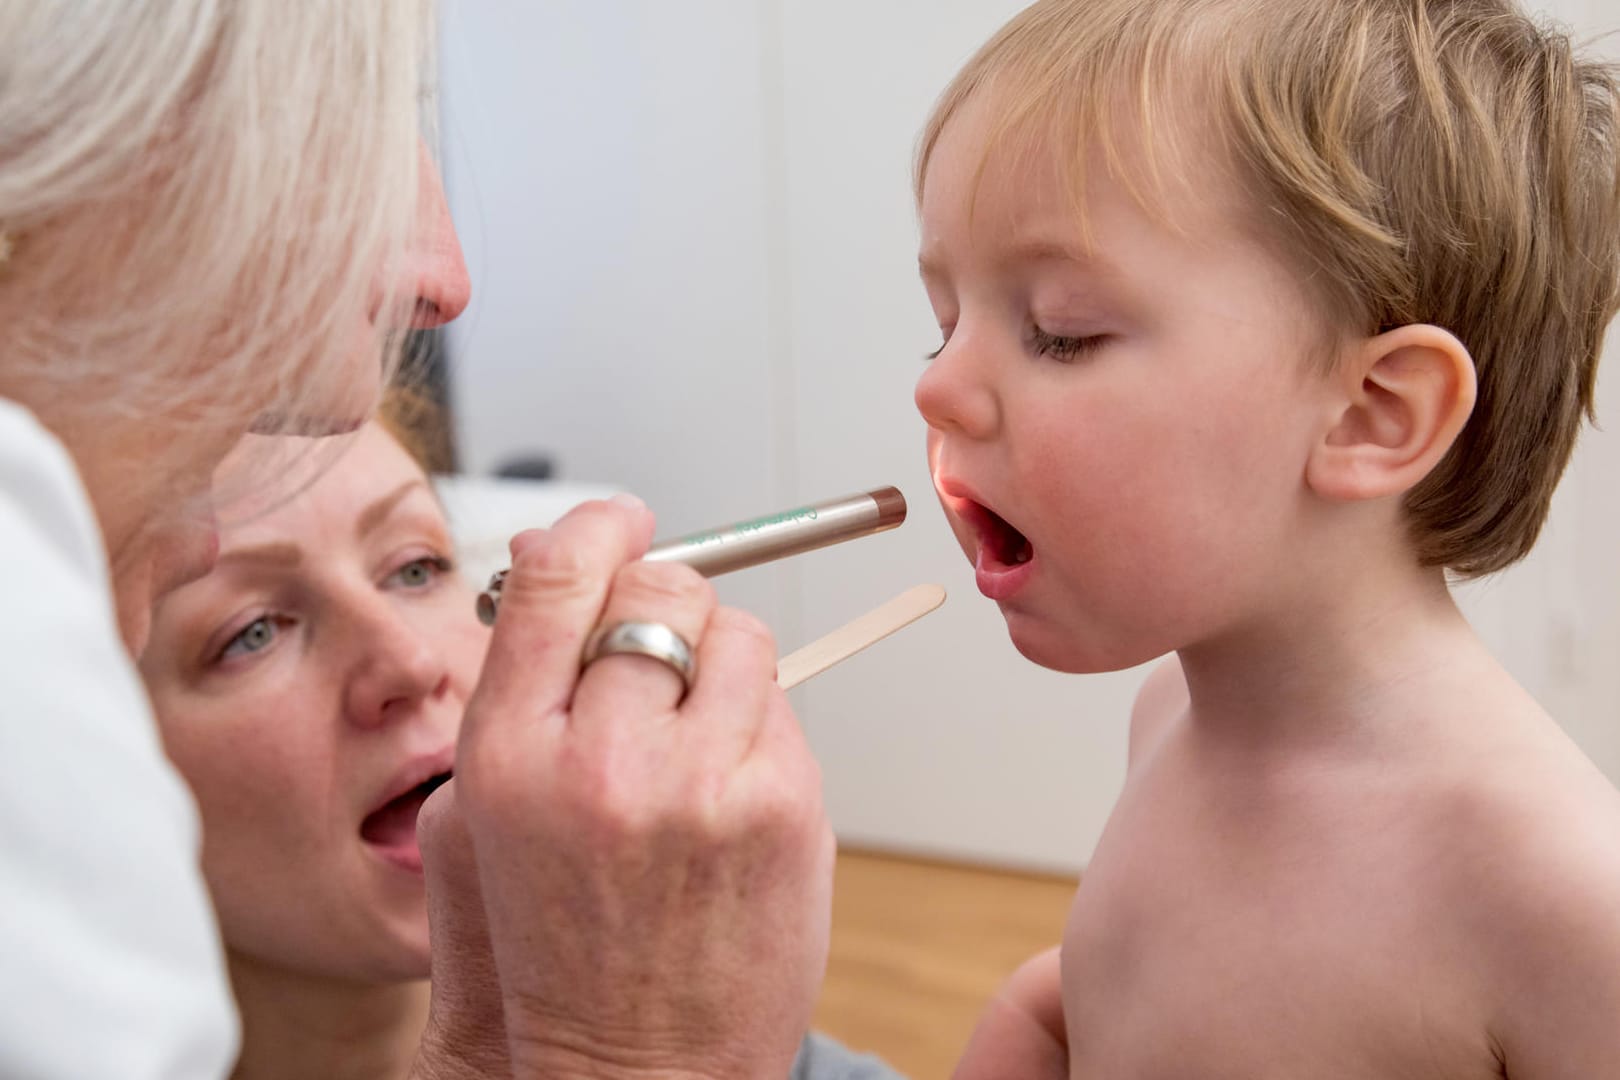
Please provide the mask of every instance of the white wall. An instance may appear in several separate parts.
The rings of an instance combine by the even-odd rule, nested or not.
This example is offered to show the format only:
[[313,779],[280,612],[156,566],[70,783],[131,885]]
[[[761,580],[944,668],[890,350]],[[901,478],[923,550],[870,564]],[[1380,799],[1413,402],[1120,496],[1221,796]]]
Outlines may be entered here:
[[[671,530],[685,531],[769,507],[783,485],[773,388],[780,375],[781,333],[773,324],[764,156],[770,131],[760,93],[761,5],[723,0],[684,0],[679,4],[593,0],[539,3],[447,0],[443,7],[444,151],[447,185],[475,284],[474,304],[453,329],[455,407],[466,468],[482,472],[513,453],[551,451],[569,479],[620,485],[647,496]],[[748,582],[738,600],[767,612],[778,604],[769,583]]]
[[[556,451],[567,477],[637,489],[659,512],[667,534],[880,484],[898,484],[912,502],[912,520],[898,532],[721,580],[722,596],[760,611],[789,649],[918,581],[941,580],[953,594],[943,611],[795,692],[797,707],[823,764],[834,822],[844,840],[1020,865],[1073,869],[1086,859],[1122,779],[1126,710],[1141,673],[1069,679],[1032,667],[1013,652],[994,606],[981,599],[932,502],[910,388],[937,336],[917,278],[908,164],[918,128],[950,73],[1021,3],[1011,0],[565,0],[518,5],[445,0],[446,159],[452,206],[464,234],[476,288],[474,307],[453,332],[459,437],[473,469],[527,448]],[[1613,776],[1620,777],[1620,520],[1620,442],[1609,432],[1585,440],[1542,547],[1526,566],[1467,592],[1466,601],[1491,644]],[[1597,21],[1610,0],[1570,0],[1557,14]],[[1620,376],[1611,371],[1603,386],[1605,414],[1620,426]]]

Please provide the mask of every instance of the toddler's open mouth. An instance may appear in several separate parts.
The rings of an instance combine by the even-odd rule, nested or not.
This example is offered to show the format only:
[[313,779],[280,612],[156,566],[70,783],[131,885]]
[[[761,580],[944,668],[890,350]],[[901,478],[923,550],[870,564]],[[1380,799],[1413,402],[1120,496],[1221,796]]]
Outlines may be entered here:
[[964,501],[961,513],[979,537],[978,567],[1015,567],[1030,562],[1034,554],[1032,543],[1019,530],[986,506],[972,501]]
[[453,776],[447,771],[432,776],[389,800],[364,818],[360,828],[361,838],[374,847],[385,858],[409,870],[420,871],[422,864],[416,836],[417,817],[428,796]]
[[987,506],[972,499],[958,498],[953,500],[955,511],[973,532],[977,540],[975,559],[975,576],[977,586],[986,597],[998,601],[1008,600],[1018,592],[1029,579],[1034,570],[1035,550],[1033,544],[1020,530]]

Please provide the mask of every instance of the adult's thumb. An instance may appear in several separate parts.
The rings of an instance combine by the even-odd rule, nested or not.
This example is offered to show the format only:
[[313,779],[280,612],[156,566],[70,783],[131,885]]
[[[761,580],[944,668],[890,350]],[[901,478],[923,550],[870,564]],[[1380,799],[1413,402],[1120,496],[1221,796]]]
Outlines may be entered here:
[[432,794],[420,811],[417,828],[425,871],[431,951],[432,994],[429,1020],[423,1041],[422,1056],[443,1066],[444,1076],[511,1077],[501,987],[482,900],[472,837],[457,807],[453,779]]

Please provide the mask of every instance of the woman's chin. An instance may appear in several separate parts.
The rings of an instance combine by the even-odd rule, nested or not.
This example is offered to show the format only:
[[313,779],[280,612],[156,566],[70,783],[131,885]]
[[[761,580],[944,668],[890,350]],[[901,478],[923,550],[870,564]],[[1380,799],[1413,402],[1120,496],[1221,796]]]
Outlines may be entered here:
[[428,979],[431,973],[431,956],[425,942],[419,953],[413,957],[402,974],[402,979],[409,981],[423,980]]
[[413,927],[397,935],[394,948],[386,959],[372,965],[369,981],[384,983],[401,983],[427,979],[431,971],[431,954],[425,922],[419,929]]
[[390,958],[390,976],[402,981],[427,978],[430,974],[431,956],[429,932],[424,908],[400,920],[392,927],[392,936],[397,947]]

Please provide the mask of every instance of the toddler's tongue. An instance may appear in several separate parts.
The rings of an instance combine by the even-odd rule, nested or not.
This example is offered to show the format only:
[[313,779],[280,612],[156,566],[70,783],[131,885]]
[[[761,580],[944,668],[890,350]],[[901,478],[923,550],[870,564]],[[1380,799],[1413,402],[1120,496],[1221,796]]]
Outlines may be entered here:
[[979,549],[976,569],[993,569],[1020,565],[1029,561],[1033,556],[1033,547],[1024,535],[992,511],[985,508],[983,538]]

